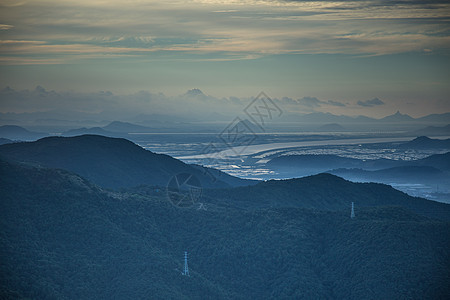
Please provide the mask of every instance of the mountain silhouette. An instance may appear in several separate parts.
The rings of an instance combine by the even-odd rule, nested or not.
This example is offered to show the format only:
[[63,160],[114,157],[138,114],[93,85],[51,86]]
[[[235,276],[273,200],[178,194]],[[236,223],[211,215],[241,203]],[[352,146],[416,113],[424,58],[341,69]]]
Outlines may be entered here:
[[[173,207],[164,195],[147,196],[137,193],[105,191],[78,175],[61,169],[51,169],[0,160],[0,256],[3,262],[0,277],[0,297],[6,299],[169,299],[399,299],[445,299],[449,291],[449,223],[432,218],[431,213],[449,221],[448,205],[408,196],[386,186],[377,184],[355,184],[328,174],[293,180],[271,181],[248,187],[209,191],[203,202],[206,210]],[[189,252],[190,277],[181,275],[184,250]],[[355,201],[355,219],[350,218],[350,201]],[[416,210],[429,218],[412,212]]]
[[442,139],[432,139],[428,137],[424,136],[420,136],[413,140],[406,143],[401,144],[397,147],[404,149],[404,148],[409,149],[449,149],[450,151],[450,139],[440,140]]
[[191,166],[167,155],[154,153],[144,149],[130,141],[120,138],[113,138],[96,135],[83,135],[72,137],[47,137],[34,142],[9,144],[0,146],[0,154],[8,159],[53,168],[65,169],[80,175],[100,186],[114,189],[135,186],[142,184],[164,186],[168,183],[171,177],[179,173],[187,173],[192,174],[200,180],[203,187],[228,187],[232,185],[239,185],[252,184],[254,181],[241,179],[229,176],[214,176],[206,169]]
[[240,187],[228,190],[220,189],[205,192],[213,198],[226,200],[229,205],[241,207],[253,208],[276,207],[298,207],[334,211],[348,208],[348,203],[357,202],[360,207],[389,206],[399,206],[421,215],[450,220],[450,205],[419,198],[412,197],[387,185],[374,183],[355,183],[331,174],[323,173],[316,175],[300,178],[281,180],[270,180],[266,182],[262,182],[252,186]]
[[25,141],[34,140],[45,136],[48,134],[30,131],[22,127],[14,125],[2,125],[4,126],[0,126],[0,137],[12,140],[18,140]]

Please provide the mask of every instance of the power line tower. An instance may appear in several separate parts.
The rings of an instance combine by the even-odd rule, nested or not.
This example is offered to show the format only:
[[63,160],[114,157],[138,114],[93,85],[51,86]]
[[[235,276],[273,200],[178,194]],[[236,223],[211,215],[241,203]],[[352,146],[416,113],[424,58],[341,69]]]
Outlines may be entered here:
[[352,202],[351,205],[351,217],[350,215],[351,219],[355,218],[354,207],[354,202]]
[[186,250],[184,253],[184,268],[182,274],[182,275],[189,276],[191,275],[189,275],[188,260],[188,255]]

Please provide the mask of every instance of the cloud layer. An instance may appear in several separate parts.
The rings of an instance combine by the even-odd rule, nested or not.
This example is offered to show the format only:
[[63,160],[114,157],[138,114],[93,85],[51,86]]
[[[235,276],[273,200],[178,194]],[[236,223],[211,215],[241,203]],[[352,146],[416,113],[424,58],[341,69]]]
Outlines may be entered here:
[[153,59],[230,60],[252,59],[268,55],[301,53],[310,54],[326,53],[331,54],[379,55],[414,51],[425,52],[446,52],[450,44],[448,23],[450,14],[450,5],[442,1],[267,1],[201,1],[107,1],[94,0],[70,1],[43,0],[29,1],[0,1],[0,64],[54,64],[96,59],[125,58]]
[[[161,93],[153,93],[146,91],[120,95],[107,91],[102,91],[94,93],[82,93],[70,91],[59,91],[48,90],[40,86],[30,90],[17,90],[7,87],[0,90],[0,98],[2,102],[0,113],[21,113],[50,112],[54,115],[60,115],[65,114],[75,120],[79,117],[77,113],[88,114],[99,114],[109,119],[126,119],[140,114],[155,115],[169,115],[177,117],[181,120],[187,117],[202,120],[210,120],[223,121],[242,113],[244,108],[252,101],[253,97],[244,98],[232,97],[218,98],[204,93],[199,89],[192,89],[181,95],[169,97]],[[331,100],[320,100],[315,97],[305,97],[297,99],[283,97],[271,99],[286,113],[295,114],[303,114],[313,112],[327,112],[334,109],[343,107],[347,109],[356,111],[362,101],[352,104]],[[377,98],[364,102],[366,106],[373,106],[376,101],[383,102]]]
[[357,104],[361,106],[367,107],[371,107],[375,106],[384,105],[385,103],[381,100],[377,98],[372,98],[374,99],[362,101],[358,101]]

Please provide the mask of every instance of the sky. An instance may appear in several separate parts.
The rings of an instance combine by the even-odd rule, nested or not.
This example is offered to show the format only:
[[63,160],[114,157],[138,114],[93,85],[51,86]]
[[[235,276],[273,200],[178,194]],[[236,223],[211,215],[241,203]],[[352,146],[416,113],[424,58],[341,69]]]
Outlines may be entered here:
[[[147,112],[170,113],[179,105],[205,106],[204,102],[187,102],[186,91],[199,88],[214,105],[206,106],[212,109],[240,101],[244,104],[261,91],[285,103],[288,111],[304,113],[318,111],[349,115],[386,116],[398,110],[415,117],[450,111],[450,5],[443,1],[378,0],[374,1],[244,1],[232,0],[156,1],[136,0],[123,1],[85,0],[74,1],[54,0],[0,0],[0,90],[0,112],[23,112],[51,110],[57,107],[62,110],[100,111],[118,101],[131,112]],[[157,104],[150,100],[158,98]]]

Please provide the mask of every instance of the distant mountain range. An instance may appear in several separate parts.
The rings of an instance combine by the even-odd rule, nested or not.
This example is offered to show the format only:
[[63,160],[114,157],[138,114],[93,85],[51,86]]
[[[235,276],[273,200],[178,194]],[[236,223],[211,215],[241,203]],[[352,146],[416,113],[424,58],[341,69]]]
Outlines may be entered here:
[[0,145],[11,143],[15,142],[9,139],[4,138],[0,138]]
[[[393,123],[409,122],[416,121],[423,121],[423,118],[424,117],[415,119],[410,116],[409,115],[400,113],[400,111],[397,111],[395,114],[384,117],[378,120],[382,122]],[[450,117],[450,113],[446,116],[449,117]],[[430,118],[430,122],[432,119],[434,118]]]
[[360,169],[351,169],[347,168],[327,171],[330,173],[357,182],[375,182],[392,183],[425,184],[441,184],[444,179],[446,184],[450,184],[450,180],[448,177],[450,173],[440,170],[434,167],[426,166],[402,166],[400,167],[395,167],[373,171],[371,171]]
[[47,136],[47,134],[46,133],[42,133],[30,131],[22,127],[13,125],[3,125],[5,126],[0,126],[0,137],[12,140],[20,140],[25,141],[34,140]]
[[[324,172],[333,174],[355,182],[376,182],[388,184],[414,184],[449,187],[450,185],[450,152],[443,154],[437,154],[418,160],[393,160],[385,159],[365,160],[336,156],[338,155],[296,155],[282,156],[271,159],[267,164],[268,168],[276,172],[278,177],[285,178],[299,177]],[[407,143],[399,145],[400,148],[413,149],[446,149],[449,140],[434,140],[422,137]],[[445,194],[441,196],[445,198]]]
[[151,185],[166,186],[171,177],[179,173],[187,173],[195,175],[200,180],[203,187],[226,187],[253,184],[253,181],[233,177],[219,171],[212,173],[205,168],[186,164],[167,155],[153,153],[127,140],[119,138],[113,138],[95,135],[84,135],[73,137],[47,137],[34,142],[7,144],[0,146],[0,155],[8,159],[53,168],[65,169],[80,175],[103,187],[119,189],[117,188],[130,187],[144,184]]
[[61,136],[68,137],[72,137],[82,135],[89,135],[87,134],[95,135],[99,135],[111,137],[124,137],[128,134],[124,133],[118,132],[113,132],[103,129],[105,128],[99,127],[93,127],[89,128],[83,128],[73,129],[66,131],[61,134]]
[[378,123],[378,124],[413,123],[422,124],[426,123],[435,124],[448,124],[450,121],[450,113],[437,114],[433,114],[417,118],[414,118],[406,114],[403,114],[398,111],[395,113],[379,119],[363,116],[356,116],[336,115],[329,113],[316,112],[302,115],[289,114],[284,118],[285,120],[302,122],[307,123],[321,123],[326,124],[330,123],[347,124],[360,124],[369,123],[373,124]]
[[[23,125],[31,128],[35,126],[43,126],[53,132],[60,132],[76,126],[83,128],[100,127],[109,132],[131,133],[140,132],[155,132],[193,131],[216,132],[224,127],[223,123],[231,122],[236,115],[225,115],[219,112],[213,112],[200,116],[195,114],[187,115],[140,114],[133,117],[127,117],[126,122],[114,121],[110,120],[111,124],[102,127],[108,118],[101,113],[97,114],[74,112],[49,112],[41,112],[21,114],[15,113],[0,113],[0,120],[2,124],[8,124]],[[281,117],[266,124],[266,130],[286,129],[286,124],[290,124],[289,131],[307,129],[316,131],[318,127],[330,124],[338,124],[345,127],[347,131],[369,130],[392,130],[394,125],[396,130],[410,131],[412,135],[449,135],[449,128],[440,133],[431,133],[432,127],[427,131],[414,132],[424,126],[441,126],[450,124],[450,113],[432,114],[423,117],[415,118],[397,111],[396,113],[379,119],[363,116],[357,116],[335,115],[331,113],[315,112],[307,114],[285,112]],[[205,96],[194,90],[186,94],[187,98],[192,97],[196,98]],[[199,123],[199,116],[203,121]],[[57,128],[64,128],[62,131]]]

